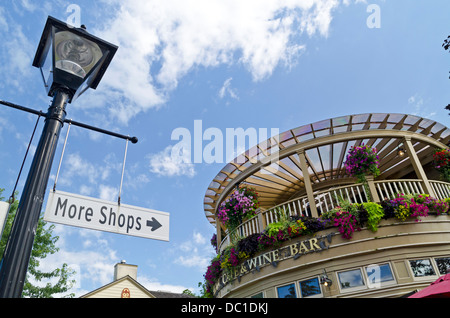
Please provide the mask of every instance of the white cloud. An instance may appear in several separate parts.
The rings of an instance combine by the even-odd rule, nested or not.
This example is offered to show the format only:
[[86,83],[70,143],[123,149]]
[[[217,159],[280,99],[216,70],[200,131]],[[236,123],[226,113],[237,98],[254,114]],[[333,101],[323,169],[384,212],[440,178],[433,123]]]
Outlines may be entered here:
[[206,238],[200,233],[198,232],[194,232],[193,237],[194,242],[197,244],[206,244],[207,242]]
[[[296,64],[299,56],[307,48],[301,38],[302,34],[328,36],[333,12],[341,3],[337,0],[230,0],[226,1],[218,0],[131,0],[126,2],[117,0],[103,0],[106,20],[97,30],[88,28],[90,32],[120,47],[99,87],[95,92],[86,93],[79,108],[91,113],[89,108],[107,108],[107,111],[98,116],[110,116],[124,124],[138,114],[151,108],[160,107],[167,101],[172,90],[176,88],[180,80],[193,69],[216,67],[220,65],[242,65],[252,76],[253,80],[258,81],[268,78],[278,66],[284,66],[289,69]],[[0,40],[6,44],[0,49],[0,56],[9,61],[8,65],[0,65],[0,71],[5,74],[14,73],[21,75],[7,81],[19,88],[20,78],[27,78],[32,71],[30,67],[35,47],[24,35],[20,26],[9,19],[4,10],[0,7],[0,25],[7,31],[8,41],[0,34]],[[20,0],[20,9],[28,11],[43,10],[42,6],[37,6],[30,0]],[[235,99],[235,91],[226,91]],[[347,6],[349,1],[343,1]]]
[[2,44],[0,47],[0,56],[3,61],[9,61],[6,63],[0,63],[0,70],[1,74],[14,74],[14,76],[3,76],[3,80],[9,85],[13,86],[21,91],[24,90],[23,80],[27,78],[31,77],[32,68],[30,66],[32,63],[33,55],[35,48],[24,34],[21,26],[10,19],[7,16],[4,9],[0,7],[0,28],[3,30],[0,33],[0,40]]
[[[115,250],[111,248],[108,241],[102,238],[102,232],[76,228],[59,225],[55,225],[55,228],[52,233],[60,238],[55,245],[60,249],[57,253],[48,256],[40,261],[39,268],[43,271],[52,271],[57,268],[61,268],[64,263],[68,264],[69,268],[75,271],[75,275],[71,278],[76,280],[76,283],[72,290],[68,290],[67,294],[74,293],[78,297],[91,291],[96,288],[112,282],[113,278],[114,264],[120,261]],[[82,238],[76,250],[71,250],[67,245],[67,238],[72,235],[78,235]],[[91,286],[92,290],[84,290],[79,287],[88,285]],[[47,281],[43,280],[40,282],[33,282],[39,285],[45,285]]]
[[150,165],[150,171],[157,174],[161,176],[184,176],[193,177],[196,173],[193,165],[190,160],[190,153],[183,148],[179,150],[183,153],[176,153],[174,146],[169,145],[162,151],[156,154],[149,155],[148,157]]
[[198,255],[187,255],[185,256],[179,256],[177,260],[177,262],[187,267],[195,267],[200,269],[201,270],[205,270],[209,264],[211,259],[204,256]]
[[108,201],[117,201],[118,197],[118,189],[117,187],[113,187],[106,185],[101,184],[99,187],[99,195],[100,199]]
[[154,279],[150,279],[144,276],[140,277],[138,272],[138,282],[150,291],[162,291],[176,293],[180,293],[189,288],[180,285],[176,285],[166,284],[160,282]]
[[415,96],[412,96],[408,98],[408,104],[411,104],[415,102],[416,98]]
[[86,185],[81,185],[80,188],[80,193],[81,195],[90,196],[93,192],[93,188]]
[[8,31],[8,24],[5,16],[5,12],[4,8],[0,7],[0,27],[5,33],[5,35]]
[[327,36],[332,18],[332,13],[340,3],[336,0],[285,0],[281,1],[265,0],[194,0],[171,0],[163,1],[135,0],[126,2],[115,0],[103,0],[111,8],[117,9],[101,30],[94,30],[93,33],[118,45],[119,49],[102,83],[102,89],[95,93],[95,97],[90,98],[94,107],[104,103],[112,106],[110,111],[113,116],[124,123],[140,112],[162,105],[167,99],[168,93],[178,86],[178,81],[191,70],[200,67],[215,67],[222,64],[239,64],[244,66],[251,74],[255,81],[260,81],[270,76],[276,67],[280,65],[291,66],[299,52],[305,49],[305,45],[300,42],[300,34]]
[[77,153],[73,153],[66,156],[64,160],[66,162],[61,170],[61,177],[58,182],[64,185],[68,185],[72,184],[73,178],[77,176],[85,178],[85,180],[94,185],[100,178],[100,172],[99,168],[84,159]]
[[30,0],[22,0],[21,1],[20,0],[22,7],[28,11],[33,12],[36,8],[36,4],[30,3]]
[[437,114],[435,111],[430,111],[427,105],[424,100],[420,95],[416,94],[408,98],[408,103],[409,113],[410,113],[417,116],[427,118],[431,118]]
[[[57,268],[61,268],[64,263],[68,264],[69,268],[76,271],[75,275],[71,278],[76,280],[76,285],[65,294],[75,293],[75,297],[81,296],[113,281],[114,271],[114,265],[121,260],[107,239],[103,238],[103,232],[64,226],[62,225],[56,225],[53,233],[60,238],[57,242],[58,252],[41,260],[39,268],[44,271],[52,271]],[[167,291],[176,293],[180,293],[188,287],[163,283],[154,278],[143,275],[138,266],[137,281],[151,291]],[[68,247],[67,240],[71,235],[77,235],[80,243],[75,250]],[[33,283],[40,286],[44,286],[48,281],[44,279],[40,282],[33,281]],[[55,279],[50,282],[55,283]]]
[[100,192],[100,196],[104,199],[110,198],[114,196],[114,193],[117,197],[118,189],[110,187],[99,183],[105,182],[110,178],[112,171],[116,174],[121,173],[121,169],[122,163],[115,159],[114,155],[106,155],[102,162],[99,164],[94,164],[83,158],[77,153],[71,153],[64,157],[57,185],[68,186],[72,185],[77,178],[81,178],[81,184],[79,188],[80,193],[86,195],[92,195],[95,188]]
[[175,263],[180,264],[183,266],[191,268],[196,268],[200,271],[204,272],[209,264],[212,257],[211,257],[213,249],[208,239],[206,239],[204,235],[196,231],[194,231],[191,239],[185,241],[178,246],[179,253],[177,252],[178,256],[175,260]]

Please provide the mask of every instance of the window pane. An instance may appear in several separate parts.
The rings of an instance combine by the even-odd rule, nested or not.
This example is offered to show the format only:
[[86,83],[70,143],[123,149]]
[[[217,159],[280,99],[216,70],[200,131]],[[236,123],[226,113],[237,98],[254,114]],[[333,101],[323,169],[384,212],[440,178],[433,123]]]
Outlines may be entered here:
[[450,269],[450,257],[446,257],[448,258],[439,258],[435,259],[437,264],[438,268],[440,274],[443,275],[447,274],[447,270]]
[[424,259],[422,260],[411,260],[410,262],[411,268],[415,277],[420,277],[436,275],[434,270],[429,259]]
[[252,296],[250,297],[253,298],[264,298],[263,293],[264,292],[261,292]]
[[302,298],[303,297],[307,297],[319,294],[321,294],[320,283],[319,285],[319,280],[317,277],[307,280],[306,280],[299,282],[300,289]]
[[353,270],[339,273],[338,274],[339,279],[341,286],[341,288],[351,288],[355,287],[364,286],[364,282],[363,281],[361,271],[358,269]]
[[384,264],[380,265],[373,265],[369,266],[366,268],[366,272],[368,277],[368,280],[370,284],[374,284],[386,282],[395,280],[394,279],[389,264]]
[[279,287],[277,288],[278,294],[278,298],[294,298],[298,297],[296,295],[295,286],[294,284],[290,284],[285,286]]

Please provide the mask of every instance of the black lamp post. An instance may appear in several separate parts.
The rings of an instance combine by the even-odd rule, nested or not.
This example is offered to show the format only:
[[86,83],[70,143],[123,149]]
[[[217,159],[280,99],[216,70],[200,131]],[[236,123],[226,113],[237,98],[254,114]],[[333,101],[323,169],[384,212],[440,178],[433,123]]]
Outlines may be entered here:
[[39,67],[49,96],[53,98],[52,104],[48,109],[42,134],[24,187],[10,235],[0,266],[0,298],[17,298],[21,297],[39,218],[60,131],[63,125],[66,113],[65,109],[67,104],[73,101],[89,88],[95,89],[103,76],[118,47],[91,35],[83,28],[75,28],[52,17],[48,17],[32,66]]

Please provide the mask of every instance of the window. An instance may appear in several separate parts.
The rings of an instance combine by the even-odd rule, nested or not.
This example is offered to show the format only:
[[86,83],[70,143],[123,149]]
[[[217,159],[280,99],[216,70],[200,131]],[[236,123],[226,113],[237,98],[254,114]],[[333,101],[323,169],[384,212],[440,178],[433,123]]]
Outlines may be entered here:
[[450,257],[446,257],[444,258],[436,258],[435,260],[440,274],[443,275],[447,274],[447,270],[450,269]]
[[392,271],[390,266],[387,262],[386,264],[376,265],[370,265],[365,268],[367,277],[368,286],[371,288],[375,288],[380,287],[384,285],[392,284],[396,282],[393,276]]
[[365,288],[364,280],[360,269],[353,269],[355,270],[351,270],[338,273],[338,277],[341,289],[349,291],[352,290]]
[[297,298],[295,287],[295,284],[293,283],[288,285],[282,286],[277,288],[278,298]]
[[322,293],[318,277],[317,277],[305,280],[299,282],[299,285],[301,297],[318,297],[322,296]]
[[337,273],[340,290],[344,293],[348,292],[352,292],[369,288],[380,288],[385,286],[392,285],[397,283],[395,278],[390,263],[385,263],[383,264],[373,264],[358,268]]
[[264,298],[264,296],[263,292],[259,292],[261,293],[258,293],[250,297],[251,298]]
[[409,261],[411,269],[413,273],[414,277],[423,277],[436,275],[436,274],[432,265],[430,259],[420,259],[418,260],[411,260]]

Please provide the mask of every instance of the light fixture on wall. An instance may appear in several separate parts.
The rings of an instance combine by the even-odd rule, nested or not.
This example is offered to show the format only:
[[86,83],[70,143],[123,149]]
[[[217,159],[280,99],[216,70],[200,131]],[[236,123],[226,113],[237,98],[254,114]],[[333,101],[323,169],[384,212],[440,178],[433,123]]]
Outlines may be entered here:
[[320,277],[320,284],[321,284],[325,286],[330,286],[332,285],[332,281],[328,276],[325,269],[322,271],[324,272]]
[[397,148],[397,155],[402,158],[403,157],[406,155],[406,151],[401,143],[401,141],[399,141]]

